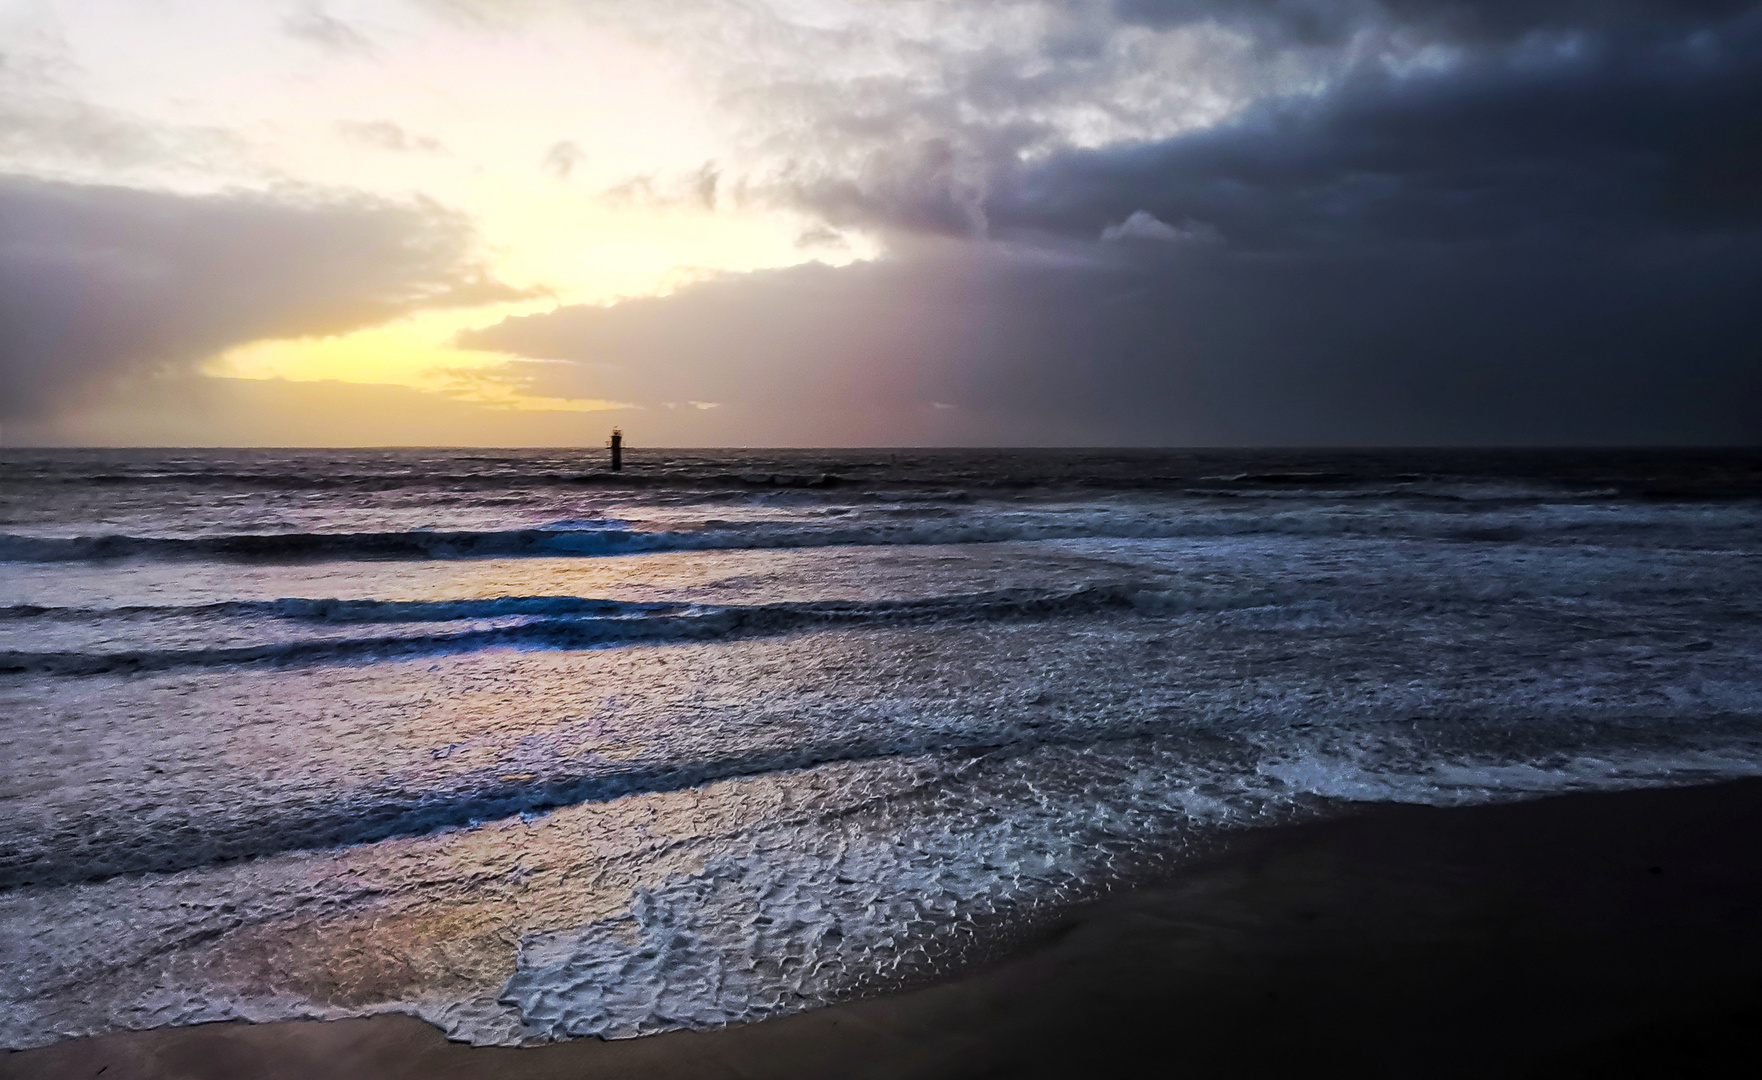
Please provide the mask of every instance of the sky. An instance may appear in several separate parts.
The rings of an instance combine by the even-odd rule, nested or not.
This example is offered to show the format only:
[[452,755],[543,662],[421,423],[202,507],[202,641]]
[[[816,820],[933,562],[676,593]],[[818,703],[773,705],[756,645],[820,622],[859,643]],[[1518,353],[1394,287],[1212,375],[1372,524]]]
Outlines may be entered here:
[[0,440],[7,445],[598,445],[618,425],[633,446],[1755,444],[1762,432],[1762,3],[1720,0],[0,0]]

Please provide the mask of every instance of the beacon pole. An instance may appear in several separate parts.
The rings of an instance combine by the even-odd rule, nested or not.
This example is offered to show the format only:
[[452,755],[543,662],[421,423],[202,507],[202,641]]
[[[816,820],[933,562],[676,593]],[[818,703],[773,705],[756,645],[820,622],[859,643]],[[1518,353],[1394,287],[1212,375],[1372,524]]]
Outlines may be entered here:
[[623,437],[620,429],[614,428],[610,436],[608,445],[610,449],[610,467],[612,471],[622,471],[622,447]]

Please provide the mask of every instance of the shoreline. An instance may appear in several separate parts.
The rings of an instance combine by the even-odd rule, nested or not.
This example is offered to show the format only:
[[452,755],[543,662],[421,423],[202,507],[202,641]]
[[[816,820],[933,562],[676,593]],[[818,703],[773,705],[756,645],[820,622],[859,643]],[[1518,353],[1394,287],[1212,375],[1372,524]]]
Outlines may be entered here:
[[1447,809],[1372,803],[1350,817],[1237,834],[1219,854],[1184,867],[1170,880],[1119,893],[1081,909],[1012,955],[932,986],[745,1025],[608,1042],[591,1039],[522,1049],[466,1047],[413,1017],[217,1024],[110,1034],[0,1055],[0,1078],[140,1080],[345,1080],[766,1077],[927,1077],[1140,1075],[1255,1076],[1290,1070],[1341,1076],[1713,1076],[1762,1074],[1762,975],[1762,778],[1697,787],[1563,795],[1519,803]]

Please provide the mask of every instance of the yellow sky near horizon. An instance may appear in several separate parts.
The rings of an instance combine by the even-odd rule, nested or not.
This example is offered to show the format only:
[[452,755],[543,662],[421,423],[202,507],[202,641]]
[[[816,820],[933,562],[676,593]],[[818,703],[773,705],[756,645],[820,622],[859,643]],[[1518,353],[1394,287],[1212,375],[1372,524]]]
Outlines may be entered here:
[[820,260],[839,264],[876,253],[876,243],[858,235],[831,246],[803,247],[798,241],[812,220],[705,187],[704,178],[739,149],[730,124],[685,57],[668,52],[624,16],[594,18],[567,5],[526,5],[505,19],[404,0],[362,0],[326,4],[212,4],[191,0],[161,0],[149,11],[126,0],[28,0],[5,4],[0,29],[13,54],[31,56],[44,86],[102,112],[106,123],[138,128],[171,152],[104,161],[48,155],[22,163],[38,175],[186,192],[294,188],[362,192],[399,201],[422,200],[462,213],[472,223],[486,270],[535,299],[465,310],[432,310],[339,336],[255,341],[210,358],[200,370],[219,377],[398,385],[497,408],[595,410],[617,406],[606,400],[538,398],[496,375],[508,356],[454,347],[457,333],[567,304],[603,304],[666,293],[702,278]]
[[[553,230],[534,226],[526,243],[513,243],[489,268],[504,282],[539,293],[532,299],[466,308],[422,311],[391,323],[336,336],[260,340],[230,349],[204,364],[202,370],[216,377],[299,381],[322,380],[402,386],[497,408],[588,411],[619,409],[623,403],[601,399],[540,397],[527,393],[519,383],[499,379],[497,372],[512,358],[504,353],[458,348],[453,341],[461,332],[491,326],[505,318],[551,311],[562,304],[607,304],[630,298],[661,295],[718,274],[789,265],[805,260],[801,250],[769,216],[639,208],[618,212],[589,204],[557,209]],[[541,226],[544,211],[528,206],[495,234],[505,238],[521,234],[523,225]],[[843,251],[814,253],[823,261],[845,263],[855,256],[848,245]],[[492,225],[503,224],[494,210],[487,210]]]

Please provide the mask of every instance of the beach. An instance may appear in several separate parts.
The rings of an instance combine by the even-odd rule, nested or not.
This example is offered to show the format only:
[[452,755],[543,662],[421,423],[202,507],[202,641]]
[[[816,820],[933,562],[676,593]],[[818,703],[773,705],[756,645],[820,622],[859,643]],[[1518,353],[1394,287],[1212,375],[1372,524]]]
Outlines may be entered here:
[[1751,1076],[1762,1060],[1762,780],[1699,787],[1580,794],[1480,807],[1363,806],[1341,819],[1236,834],[1217,856],[1070,913],[1009,956],[949,982],[746,1025],[609,1041],[592,1038],[524,1049],[461,1046],[411,1017],[165,1028],[75,1040],[0,1057],[0,1077],[43,1080],[100,1075],[113,1080],[190,1078],[460,1078],[717,1077],[1248,1076],[1285,1074],[1356,1076]]

